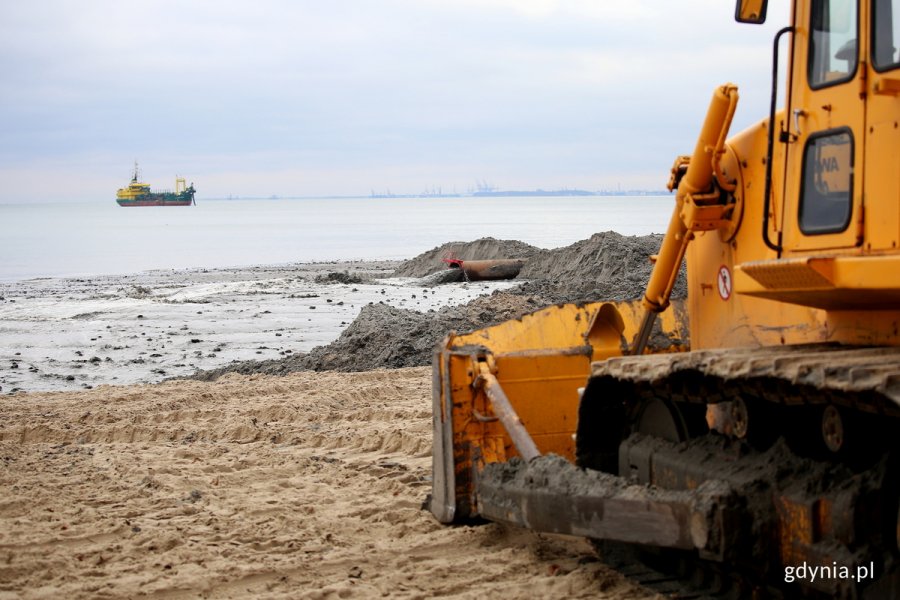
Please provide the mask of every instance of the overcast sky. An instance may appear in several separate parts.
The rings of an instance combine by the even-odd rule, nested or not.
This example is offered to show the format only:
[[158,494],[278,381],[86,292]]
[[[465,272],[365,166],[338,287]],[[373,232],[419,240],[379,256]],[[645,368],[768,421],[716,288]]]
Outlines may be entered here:
[[0,3],[0,202],[50,200],[109,200],[128,181],[133,160],[139,160],[146,181],[160,188],[173,186],[176,172],[196,183],[198,197],[292,195],[366,195],[371,192],[416,193],[433,188],[464,193],[482,180],[502,189],[663,189],[674,156],[691,152],[714,86],[730,81],[740,86],[741,99],[734,131],[765,117],[769,94],[771,39],[787,21],[787,0],[771,1],[768,23],[762,27],[734,23],[734,0],[208,0],[50,0]]

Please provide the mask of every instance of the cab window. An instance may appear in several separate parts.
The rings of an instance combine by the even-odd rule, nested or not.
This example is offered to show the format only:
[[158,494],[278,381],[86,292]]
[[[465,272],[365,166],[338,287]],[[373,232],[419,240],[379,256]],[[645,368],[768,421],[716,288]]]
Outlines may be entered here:
[[856,0],[813,0],[811,14],[808,76],[810,87],[816,89],[851,80],[855,72],[858,61],[857,36],[857,7]]
[[801,199],[798,218],[801,231],[805,234],[810,235],[841,232],[847,228],[850,222],[852,199],[853,177],[853,138],[850,129],[841,129],[810,135],[804,151]]
[[900,67],[900,15],[900,0],[875,0],[873,4],[872,19],[873,38],[872,43],[872,60],[874,68],[879,71],[883,71]]

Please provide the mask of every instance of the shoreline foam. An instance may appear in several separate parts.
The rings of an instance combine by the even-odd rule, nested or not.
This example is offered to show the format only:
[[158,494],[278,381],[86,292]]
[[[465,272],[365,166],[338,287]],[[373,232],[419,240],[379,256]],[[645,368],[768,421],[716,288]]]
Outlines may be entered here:
[[103,384],[152,383],[242,361],[273,359],[304,353],[334,341],[366,305],[382,303],[400,308],[437,309],[467,301],[481,294],[513,285],[502,282],[424,288],[417,279],[389,277],[397,263],[385,261],[359,262],[348,263],[322,263],[267,267],[146,272],[132,275],[85,278],[30,280],[0,287],[0,328],[5,342],[0,350],[0,392],[88,389]]

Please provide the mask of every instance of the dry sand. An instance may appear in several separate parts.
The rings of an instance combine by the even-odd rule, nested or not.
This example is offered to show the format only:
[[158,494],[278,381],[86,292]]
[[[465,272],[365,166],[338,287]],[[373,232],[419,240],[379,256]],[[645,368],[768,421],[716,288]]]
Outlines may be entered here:
[[644,598],[653,596],[598,562],[584,540],[536,534],[493,524],[471,527],[441,527],[421,506],[430,487],[431,403],[428,367],[354,373],[302,372],[283,377],[227,375],[215,382],[183,381],[137,386],[103,386],[89,391],[21,394],[0,397],[0,598],[388,598]]

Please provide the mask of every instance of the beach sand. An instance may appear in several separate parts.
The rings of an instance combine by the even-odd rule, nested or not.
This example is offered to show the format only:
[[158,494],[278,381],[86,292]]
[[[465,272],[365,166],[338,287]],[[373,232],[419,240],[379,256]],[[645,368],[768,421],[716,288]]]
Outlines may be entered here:
[[153,385],[103,386],[88,391],[5,395],[0,400],[0,599],[13,598],[411,598],[637,598],[654,597],[599,562],[582,539],[543,535],[497,525],[443,527],[421,506],[430,488],[431,407],[429,367],[353,373],[301,372],[282,377],[227,375],[214,382],[172,381]]
[[[657,597],[604,565],[584,539],[545,535],[498,524],[443,527],[422,506],[431,487],[431,374],[429,366],[374,370],[379,367],[429,364],[433,345],[451,328],[476,328],[557,302],[640,295],[659,239],[606,233],[558,250],[534,252],[518,281],[434,286],[418,278],[442,267],[443,246],[399,266],[413,275],[389,278],[398,264],[352,263],[157,272],[76,279],[41,279],[0,285],[0,600],[16,598],[432,598],[586,598],[633,599]],[[472,244],[479,255],[530,251],[515,243],[487,239]],[[196,380],[166,380],[204,370]]]

